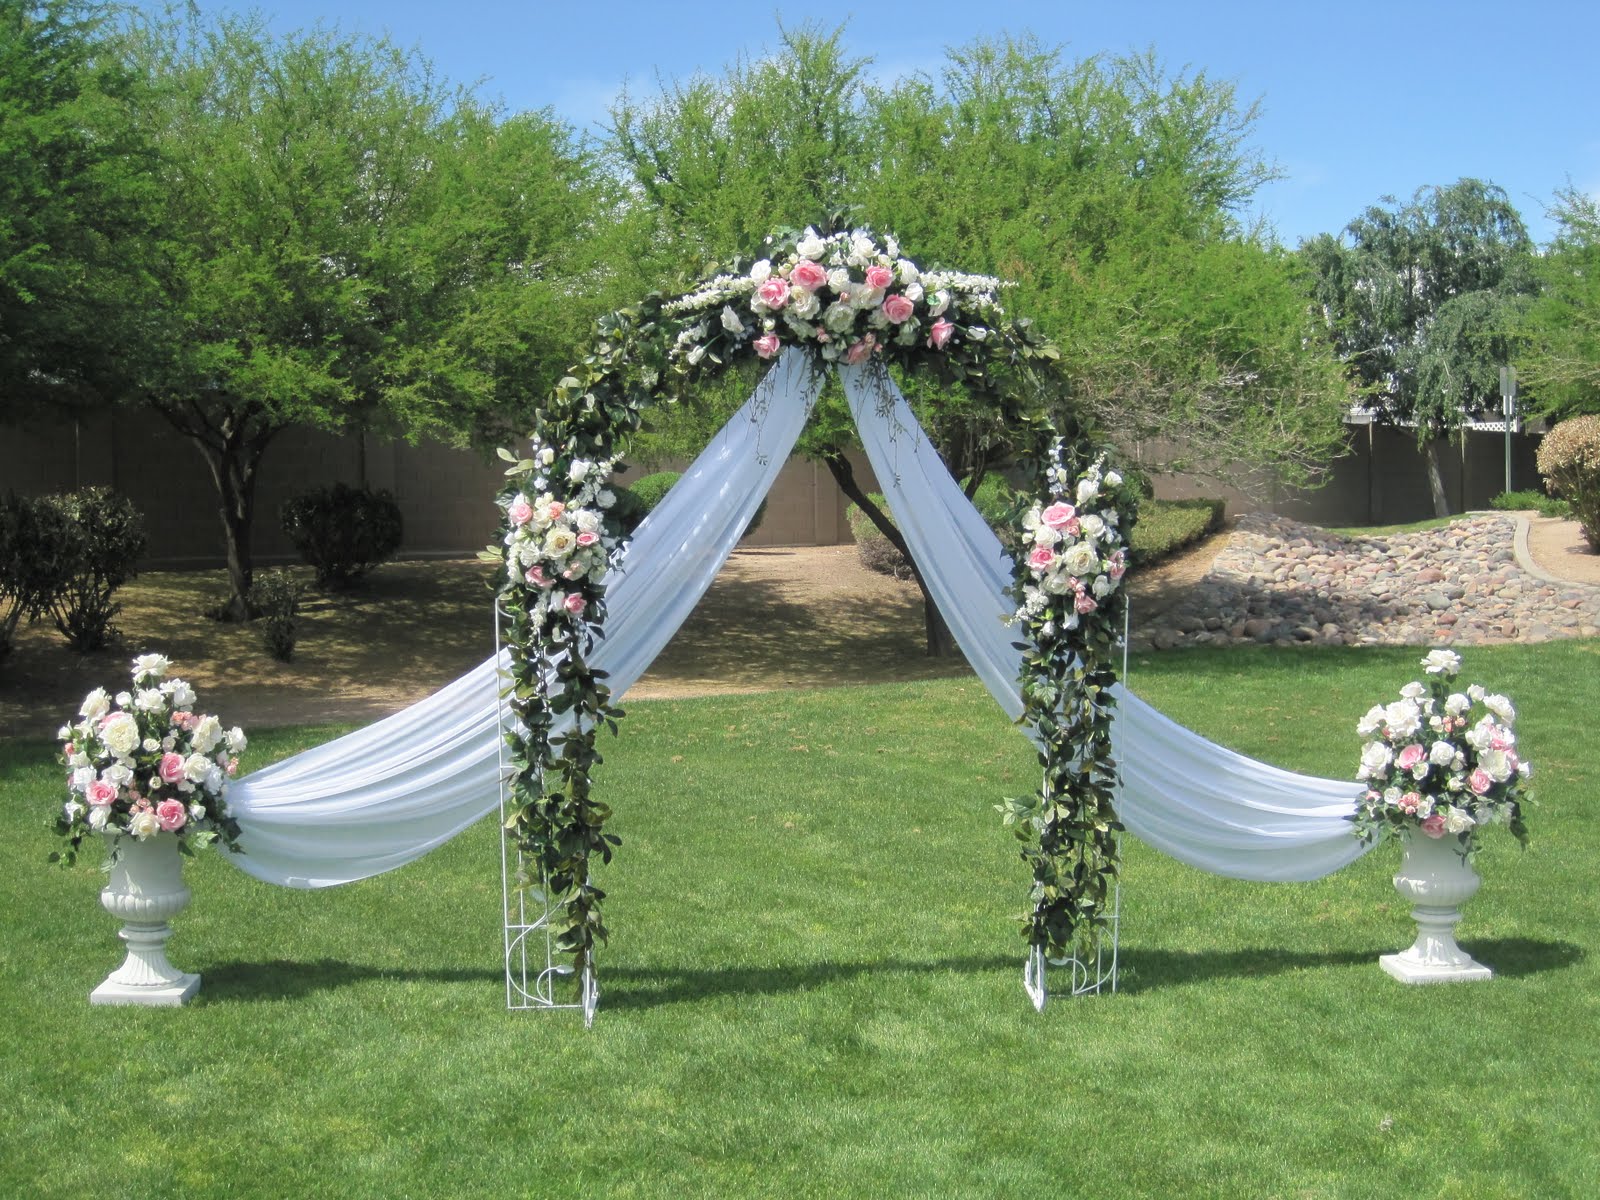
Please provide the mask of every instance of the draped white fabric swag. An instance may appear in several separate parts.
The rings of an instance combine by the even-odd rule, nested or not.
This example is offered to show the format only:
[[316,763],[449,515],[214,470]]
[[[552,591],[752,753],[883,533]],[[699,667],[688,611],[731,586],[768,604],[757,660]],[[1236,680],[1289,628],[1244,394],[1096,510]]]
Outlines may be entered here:
[[[349,882],[402,866],[450,839],[497,806],[501,764],[497,661],[492,658],[432,696],[386,719],[249,775],[229,788],[245,851],[229,860],[259,880],[311,889]],[[1336,870],[1363,852],[1348,823],[1358,789],[1353,783],[1302,777],[1246,758],[1196,736],[1123,690],[1114,729],[1123,783],[1118,808],[1129,830],[1168,854],[1211,873],[1261,880],[1312,879]],[[607,632],[593,656],[619,699],[657,656],[694,607],[732,550],[801,433],[823,379],[804,351],[786,350],[740,410],[635,533],[623,565],[609,582]],[[892,381],[875,365],[840,370],[871,463],[928,586],[968,659],[1001,706],[1014,718],[1021,713],[1015,632],[1004,623],[1011,567],[998,541],[947,473]]]

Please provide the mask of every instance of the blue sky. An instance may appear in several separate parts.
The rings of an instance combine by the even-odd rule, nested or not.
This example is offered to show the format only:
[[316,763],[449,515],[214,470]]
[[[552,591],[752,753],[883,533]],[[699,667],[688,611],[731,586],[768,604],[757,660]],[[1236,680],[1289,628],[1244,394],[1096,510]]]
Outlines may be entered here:
[[[1342,3],[1114,0],[1007,3],[1002,0],[778,3],[495,0],[269,0],[259,6],[279,31],[326,23],[351,31],[382,33],[422,51],[451,81],[475,82],[516,109],[550,107],[578,127],[602,120],[624,81],[635,93],[652,93],[658,80],[719,71],[742,54],[759,56],[776,45],[778,24],[847,24],[845,41],[852,54],[871,58],[879,78],[939,69],[945,50],[983,36],[1030,31],[1071,58],[1153,48],[1168,65],[1234,81],[1242,98],[1262,103],[1254,142],[1286,175],[1259,194],[1253,213],[1267,217],[1285,242],[1340,227],[1383,195],[1409,196],[1417,187],[1474,175],[1504,186],[1539,241],[1552,233],[1543,209],[1566,182],[1600,194],[1600,108],[1592,85],[1593,57],[1600,40],[1600,5],[1590,0],[1532,0],[1519,6],[1463,0],[1356,0]],[[204,11],[250,7],[200,0]]]

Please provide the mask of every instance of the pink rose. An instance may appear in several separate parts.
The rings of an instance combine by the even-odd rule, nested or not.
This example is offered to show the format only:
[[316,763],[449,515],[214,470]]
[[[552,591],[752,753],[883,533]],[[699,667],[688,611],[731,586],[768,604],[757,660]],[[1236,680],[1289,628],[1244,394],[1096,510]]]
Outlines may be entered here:
[[1422,798],[1417,792],[1408,792],[1403,795],[1398,802],[1398,807],[1408,814],[1414,814],[1421,805]]
[[944,349],[950,341],[954,331],[954,325],[950,322],[941,318],[934,323],[930,330],[928,345],[932,348],[938,350]]
[[1111,557],[1109,561],[1108,573],[1113,581],[1119,581],[1125,575],[1126,567],[1123,550],[1118,550]]
[[90,805],[100,807],[109,806],[114,803],[117,797],[117,791],[116,787],[102,780],[97,779],[89,784],[86,790],[86,799]]
[[575,593],[567,596],[563,603],[564,610],[573,615],[581,615],[586,607],[586,601],[583,596]]
[[1076,611],[1080,614],[1087,614],[1095,611],[1098,606],[1097,602],[1087,591],[1077,593],[1075,604]]
[[1046,547],[1035,547],[1029,559],[1029,565],[1032,570],[1041,573],[1049,569],[1055,557],[1053,551]]
[[1468,779],[1468,785],[1471,791],[1478,795],[1485,795],[1493,786],[1494,780],[1481,766],[1473,770]]
[[783,308],[789,299],[789,283],[780,276],[771,276],[756,289],[758,297],[769,309],[776,310]]
[[867,358],[872,352],[874,345],[874,339],[871,334],[850,346],[846,355],[847,362],[851,364],[858,364]]
[[177,783],[185,778],[185,757],[175,752],[168,752],[163,755],[159,763],[158,771],[161,779],[168,784]]
[[549,519],[553,521],[560,518],[565,513],[565,505],[559,501],[552,501],[549,506]]
[[586,547],[596,544],[600,539],[598,533],[588,532],[582,532],[577,535],[576,541],[577,545]]
[[531,585],[542,588],[549,588],[553,581],[546,576],[541,566],[536,564],[528,569],[525,575],[526,582]]
[[168,832],[176,832],[186,824],[188,818],[186,806],[178,799],[167,799],[158,804],[155,811],[161,829]]
[[752,344],[758,356],[763,359],[769,359],[775,356],[780,348],[780,339],[776,333],[768,333],[755,339]]
[[1424,758],[1426,753],[1423,747],[1419,744],[1414,743],[1403,747],[1396,758],[1397,765],[1400,769],[1409,771],[1416,767]]
[[911,317],[914,311],[914,303],[901,294],[890,294],[884,301],[882,306],[885,316],[892,322],[898,325]]
[[1072,505],[1058,502],[1044,509],[1040,517],[1041,522],[1053,530],[1061,531],[1075,516],[1075,510]]
[[1443,837],[1445,833],[1445,817],[1441,814],[1436,812],[1420,823],[1420,830],[1428,836],[1435,839]]
[[865,280],[868,287],[874,289],[883,289],[889,287],[893,281],[893,275],[890,269],[876,264],[865,271]]
[[508,508],[507,513],[510,520],[514,525],[519,526],[527,524],[533,517],[533,509],[526,499],[519,497]]
[[825,284],[827,280],[827,271],[819,264],[805,259],[795,266],[790,276],[790,281],[795,285],[813,292]]
[[1514,744],[1514,740],[1506,736],[1506,731],[1496,726],[1491,735],[1489,744],[1491,749],[1509,751]]

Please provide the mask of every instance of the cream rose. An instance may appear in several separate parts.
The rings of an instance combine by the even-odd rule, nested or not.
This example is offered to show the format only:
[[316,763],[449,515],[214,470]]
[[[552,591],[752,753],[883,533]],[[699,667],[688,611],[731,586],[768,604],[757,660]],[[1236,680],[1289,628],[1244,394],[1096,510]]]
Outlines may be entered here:
[[141,738],[136,720],[130,713],[118,712],[109,717],[100,732],[101,739],[111,753],[119,757],[127,757],[133,754],[140,744]]

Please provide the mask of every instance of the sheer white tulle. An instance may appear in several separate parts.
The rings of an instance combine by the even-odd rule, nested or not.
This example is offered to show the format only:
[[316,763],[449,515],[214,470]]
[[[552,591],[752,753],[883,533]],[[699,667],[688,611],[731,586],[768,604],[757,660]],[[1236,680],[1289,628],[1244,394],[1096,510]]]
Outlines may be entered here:
[[[453,837],[498,805],[499,721],[497,664],[493,658],[425,700],[376,723],[246,776],[229,787],[229,802],[242,828],[243,853],[230,860],[261,881],[309,889],[350,882],[405,865]],[[823,379],[804,354],[791,350],[782,355],[741,408],[635,533],[622,568],[608,582],[607,632],[592,656],[619,698],[647,668],[692,610],[734,547],[800,435]]]
[[[1245,757],[1206,740],[1165,717],[1122,687],[1118,689],[1114,740],[1122,781],[1117,810],[1127,828],[1150,845],[1209,873],[1255,880],[1307,880],[1336,871],[1365,852],[1349,822],[1360,788],[1353,783],[1297,775]],[[882,491],[937,604],[973,668],[1002,708],[1015,719],[1022,713],[1016,629],[1005,622],[1014,607],[1004,592],[1011,582],[1011,563],[996,537],[950,475],[890,378],[878,366],[842,367],[841,375],[861,437]]]
[[[497,663],[493,658],[432,696],[393,716],[252,774],[229,789],[246,852],[229,861],[263,881],[306,889],[350,882],[402,866],[448,840],[497,806],[500,765]],[[1198,738],[1124,691],[1120,696],[1115,737],[1123,781],[1120,810],[1129,830],[1168,854],[1209,872],[1250,879],[1310,879],[1332,872],[1363,852],[1346,819],[1354,806],[1355,784],[1294,776]],[[742,534],[805,424],[823,378],[808,355],[790,349],[636,533],[621,571],[609,582],[607,634],[593,655],[619,697],[643,673],[697,603]],[[973,667],[1008,715],[1021,714],[1014,630],[1005,624],[1010,565],[997,540],[953,482],[891,381],[878,368],[846,368],[841,372],[869,457],[930,589]]]

